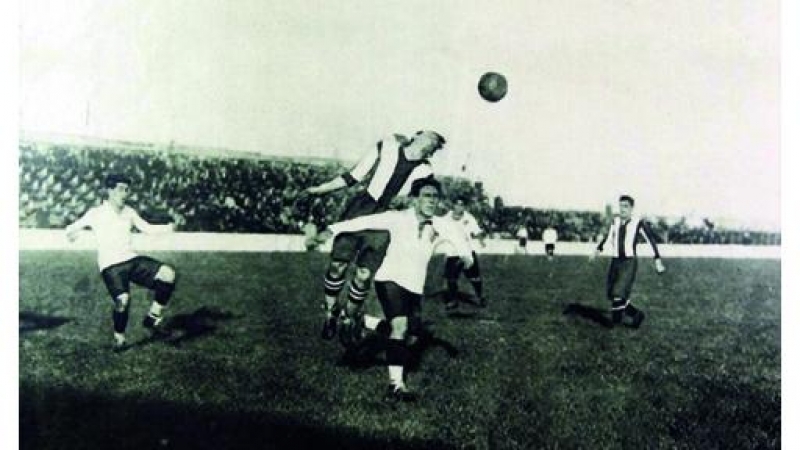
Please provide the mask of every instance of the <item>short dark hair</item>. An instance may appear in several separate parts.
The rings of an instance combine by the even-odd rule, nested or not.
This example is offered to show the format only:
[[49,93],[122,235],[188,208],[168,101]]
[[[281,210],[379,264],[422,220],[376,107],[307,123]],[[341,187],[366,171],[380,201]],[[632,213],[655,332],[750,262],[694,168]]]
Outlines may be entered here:
[[454,202],[455,203],[459,202],[459,201],[465,204],[466,205],[468,204],[470,199],[469,198],[467,195],[459,195],[455,197]]
[[628,202],[631,206],[634,206],[635,202],[633,198],[631,196],[627,195],[621,195],[619,198],[619,202],[623,202],[624,201]]
[[442,188],[441,183],[432,176],[427,177],[418,179],[413,182],[410,189],[409,196],[412,197],[418,197],[420,192],[423,187],[429,186],[433,186],[437,191],[440,196],[442,193]]
[[111,189],[115,188],[120,183],[131,185],[131,181],[129,177],[125,175],[117,173],[112,174],[108,174],[106,178],[104,184],[105,187]]
[[445,145],[446,144],[446,140],[442,135],[435,131],[431,130],[420,130],[415,133],[415,137],[423,134],[426,133],[432,134],[436,139],[440,147]]

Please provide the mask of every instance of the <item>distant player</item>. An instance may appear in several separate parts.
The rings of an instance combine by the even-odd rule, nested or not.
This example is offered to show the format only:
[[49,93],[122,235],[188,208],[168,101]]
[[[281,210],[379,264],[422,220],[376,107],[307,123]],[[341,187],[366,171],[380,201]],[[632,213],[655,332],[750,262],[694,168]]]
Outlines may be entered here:
[[82,229],[91,228],[96,236],[98,264],[103,281],[114,303],[112,316],[114,332],[114,351],[121,351],[128,348],[125,333],[129,317],[130,283],[138,284],[154,291],[154,300],[142,324],[156,336],[161,337],[168,335],[169,331],[162,326],[162,311],[169,301],[175,286],[176,271],[170,266],[150,257],[137,255],[132,249],[131,240],[132,229],[135,228],[145,233],[172,232],[173,225],[152,225],[142,219],[136,211],[125,204],[130,192],[131,181],[124,175],[108,175],[104,183],[109,197],[100,205],[92,208],[66,229],[68,240],[74,241]]
[[[429,158],[445,145],[445,138],[433,131],[418,131],[410,140],[400,135],[392,135],[381,140],[348,172],[325,183],[306,189],[307,194],[323,194],[364,182],[366,187],[350,199],[340,220],[345,220],[386,211],[392,201],[410,181],[432,176]],[[388,245],[388,234],[383,230],[341,234],[334,239],[329,266],[324,277],[324,287],[326,318],[320,335],[325,339],[331,339],[336,333],[338,319],[342,311],[338,298],[344,287],[346,272],[351,261],[355,260],[356,268],[348,290],[347,301],[344,311],[348,321],[358,320],[369,291],[372,277],[381,264]]]
[[632,318],[633,328],[638,328],[641,324],[645,317],[645,313],[634,307],[630,301],[630,297],[637,270],[637,245],[639,236],[644,236],[650,244],[654,252],[655,266],[658,273],[663,273],[665,269],[656,244],[654,235],[648,222],[641,218],[632,216],[634,204],[634,199],[627,195],[622,195],[619,199],[619,215],[615,217],[604,239],[599,243],[595,252],[595,256],[602,252],[606,242],[610,242],[612,256],[607,275],[607,297],[612,303],[611,309],[612,323],[617,326],[622,323],[623,313]]
[[[408,388],[405,381],[405,367],[409,361],[409,351],[406,342],[409,333],[419,331],[421,320],[418,315],[429,262],[436,247],[445,243],[455,248],[465,267],[470,268],[473,262],[471,249],[451,220],[434,216],[441,194],[441,184],[432,177],[414,181],[409,195],[415,199],[411,208],[400,211],[389,211],[377,214],[363,216],[334,224],[315,238],[319,244],[334,236],[368,230],[385,230],[391,237],[383,263],[375,275],[375,289],[386,319],[391,327],[386,353],[390,382],[390,396],[403,401],[413,401],[416,396]],[[367,315],[363,326],[374,329],[381,320]]]
[[518,240],[518,244],[515,250],[516,253],[528,254],[527,243],[528,243],[529,235],[527,225],[521,224],[516,234]]
[[461,258],[452,246],[447,249],[444,275],[447,285],[447,291],[445,303],[447,310],[454,310],[459,306],[458,287],[459,276],[463,272],[471,284],[478,299],[478,307],[486,307],[487,301],[483,294],[483,283],[477,256],[473,243],[476,238],[485,247],[484,241],[486,234],[481,228],[476,219],[466,208],[467,198],[460,197],[455,200],[452,210],[445,215],[445,219],[451,220],[463,233],[464,239],[471,250],[474,263],[470,268],[465,269]]
[[558,235],[556,229],[551,226],[553,225],[548,225],[548,227],[543,231],[542,235],[542,239],[544,243],[545,254],[547,254],[548,260],[552,260],[555,252],[555,246],[558,239]]

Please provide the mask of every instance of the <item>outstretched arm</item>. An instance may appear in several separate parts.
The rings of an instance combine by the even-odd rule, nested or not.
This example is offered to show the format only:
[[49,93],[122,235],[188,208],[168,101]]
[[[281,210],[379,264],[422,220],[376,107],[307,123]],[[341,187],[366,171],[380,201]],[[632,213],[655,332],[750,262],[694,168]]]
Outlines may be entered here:
[[133,218],[133,223],[136,228],[142,232],[146,234],[151,234],[168,233],[174,231],[174,225],[173,223],[162,225],[157,225],[151,224],[146,221],[136,212],[132,210]]
[[379,157],[379,151],[381,143],[379,142],[374,149],[366,153],[356,165],[349,171],[326,182],[319,185],[310,187],[305,190],[305,193],[315,195],[325,194],[345,187],[354,185],[363,180],[369,172]]
[[73,223],[67,226],[65,230],[66,232],[67,239],[71,242],[75,240],[83,229],[90,228],[92,227],[92,211],[91,209]]

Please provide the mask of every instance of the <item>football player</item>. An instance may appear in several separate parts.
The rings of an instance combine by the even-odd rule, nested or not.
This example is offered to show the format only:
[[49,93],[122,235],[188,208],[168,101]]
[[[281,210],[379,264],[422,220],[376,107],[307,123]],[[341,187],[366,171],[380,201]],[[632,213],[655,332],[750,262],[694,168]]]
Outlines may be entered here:
[[[392,201],[410,181],[432,176],[429,158],[445,145],[445,138],[433,131],[419,131],[410,139],[400,135],[392,135],[381,140],[369,151],[362,158],[353,169],[325,183],[305,189],[306,194],[319,195],[364,182],[366,187],[349,200],[340,221],[386,211]],[[323,278],[326,316],[321,332],[323,339],[332,339],[336,333],[339,316],[343,311],[347,321],[358,321],[363,310],[363,304],[368,295],[372,278],[382,261],[388,245],[388,234],[382,230],[366,230],[338,235],[333,242],[329,265]],[[345,275],[349,265],[354,259],[356,268],[348,290],[346,307],[342,308],[338,299],[345,284]]]
[[130,192],[131,181],[128,177],[118,174],[111,174],[104,180],[108,198],[100,205],[90,209],[81,217],[66,228],[67,239],[74,241],[83,229],[90,228],[95,234],[97,246],[97,260],[101,276],[114,304],[112,315],[114,334],[114,351],[119,352],[128,348],[125,335],[129,316],[130,282],[146,287],[154,292],[154,298],[149,311],[141,323],[157,337],[169,336],[169,330],[162,326],[162,312],[169,301],[175,286],[176,273],[173,267],[150,257],[137,255],[132,249],[131,236],[133,227],[144,233],[173,232],[174,224],[154,225],[147,222],[132,208],[125,204]]
[[637,248],[639,236],[643,236],[650,244],[654,253],[655,267],[658,274],[665,272],[665,267],[660,257],[654,234],[648,222],[640,217],[633,216],[634,199],[628,195],[621,195],[619,199],[619,215],[615,217],[609,227],[608,232],[596,248],[594,257],[601,253],[606,242],[610,242],[612,257],[607,274],[606,289],[608,298],[612,303],[611,307],[612,325],[618,325],[622,323],[623,313],[631,318],[633,327],[638,329],[645,317],[644,312],[634,307],[630,301],[630,297],[637,270]]
[[368,315],[357,326],[375,329],[382,323],[389,323],[389,338],[386,351],[390,383],[390,395],[398,400],[413,401],[416,396],[406,385],[405,367],[409,361],[409,352],[406,340],[412,334],[421,331],[420,305],[429,262],[437,246],[447,243],[455,248],[465,267],[469,269],[473,263],[472,252],[461,233],[450,220],[435,216],[436,207],[442,192],[440,183],[432,177],[415,180],[411,187],[412,207],[401,211],[390,211],[356,218],[333,224],[325,231],[313,238],[321,244],[332,236],[369,230],[383,230],[389,234],[390,240],[383,263],[375,275],[375,289],[386,321]]
[[484,248],[486,234],[481,228],[476,219],[466,208],[467,198],[459,197],[455,201],[451,210],[443,217],[454,223],[463,233],[463,237],[471,249],[474,263],[469,269],[465,269],[460,258],[451,246],[447,248],[444,275],[447,286],[447,292],[445,298],[445,305],[448,310],[454,310],[459,306],[458,288],[458,278],[463,271],[471,285],[478,299],[478,307],[485,307],[488,303],[483,294],[483,283],[477,256],[473,242],[476,238]]

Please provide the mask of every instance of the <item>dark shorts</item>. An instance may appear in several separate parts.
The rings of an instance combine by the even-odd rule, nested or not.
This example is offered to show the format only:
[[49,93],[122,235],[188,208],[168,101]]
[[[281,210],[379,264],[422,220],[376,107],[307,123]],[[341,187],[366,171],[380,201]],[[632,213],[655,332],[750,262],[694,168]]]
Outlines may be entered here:
[[518,242],[520,247],[525,247],[527,244],[527,238],[519,238]]
[[612,258],[607,275],[607,297],[611,300],[615,298],[629,299],[635,279],[638,265],[636,258]]
[[[348,263],[354,260],[357,266],[368,268],[374,273],[381,265],[390,241],[390,235],[388,231],[375,231],[371,230],[353,233],[342,233],[335,238],[332,245],[331,259]],[[348,203],[340,219],[341,221],[385,211],[367,193],[363,192],[353,197]]]
[[130,289],[130,283],[133,282],[149,289],[153,289],[155,285],[155,276],[163,263],[153,258],[144,256],[138,256],[130,260],[107,267],[101,271],[102,278],[110,295],[115,298],[124,293],[129,293]]
[[545,251],[548,256],[552,256],[554,254],[555,244],[549,243],[547,244],[545,244]]
[[422,296],[414,293],[404,288],[393,282],[385,281],[375,281],[375,287],[376,293],[386,319],[390,320],[395,317],[403,316],[411,318],[419,316],[421,305]]
[[474,251],[472,252],[473,264],[469,269],[464,270],[464,265],[460,257],[451,256],[447,257],[445,262],[444,277],[446,279],[453,280],[458,278],[462,271],[463,271],[468,278],[475,278],[480,277],[480,269],[477,255]]

